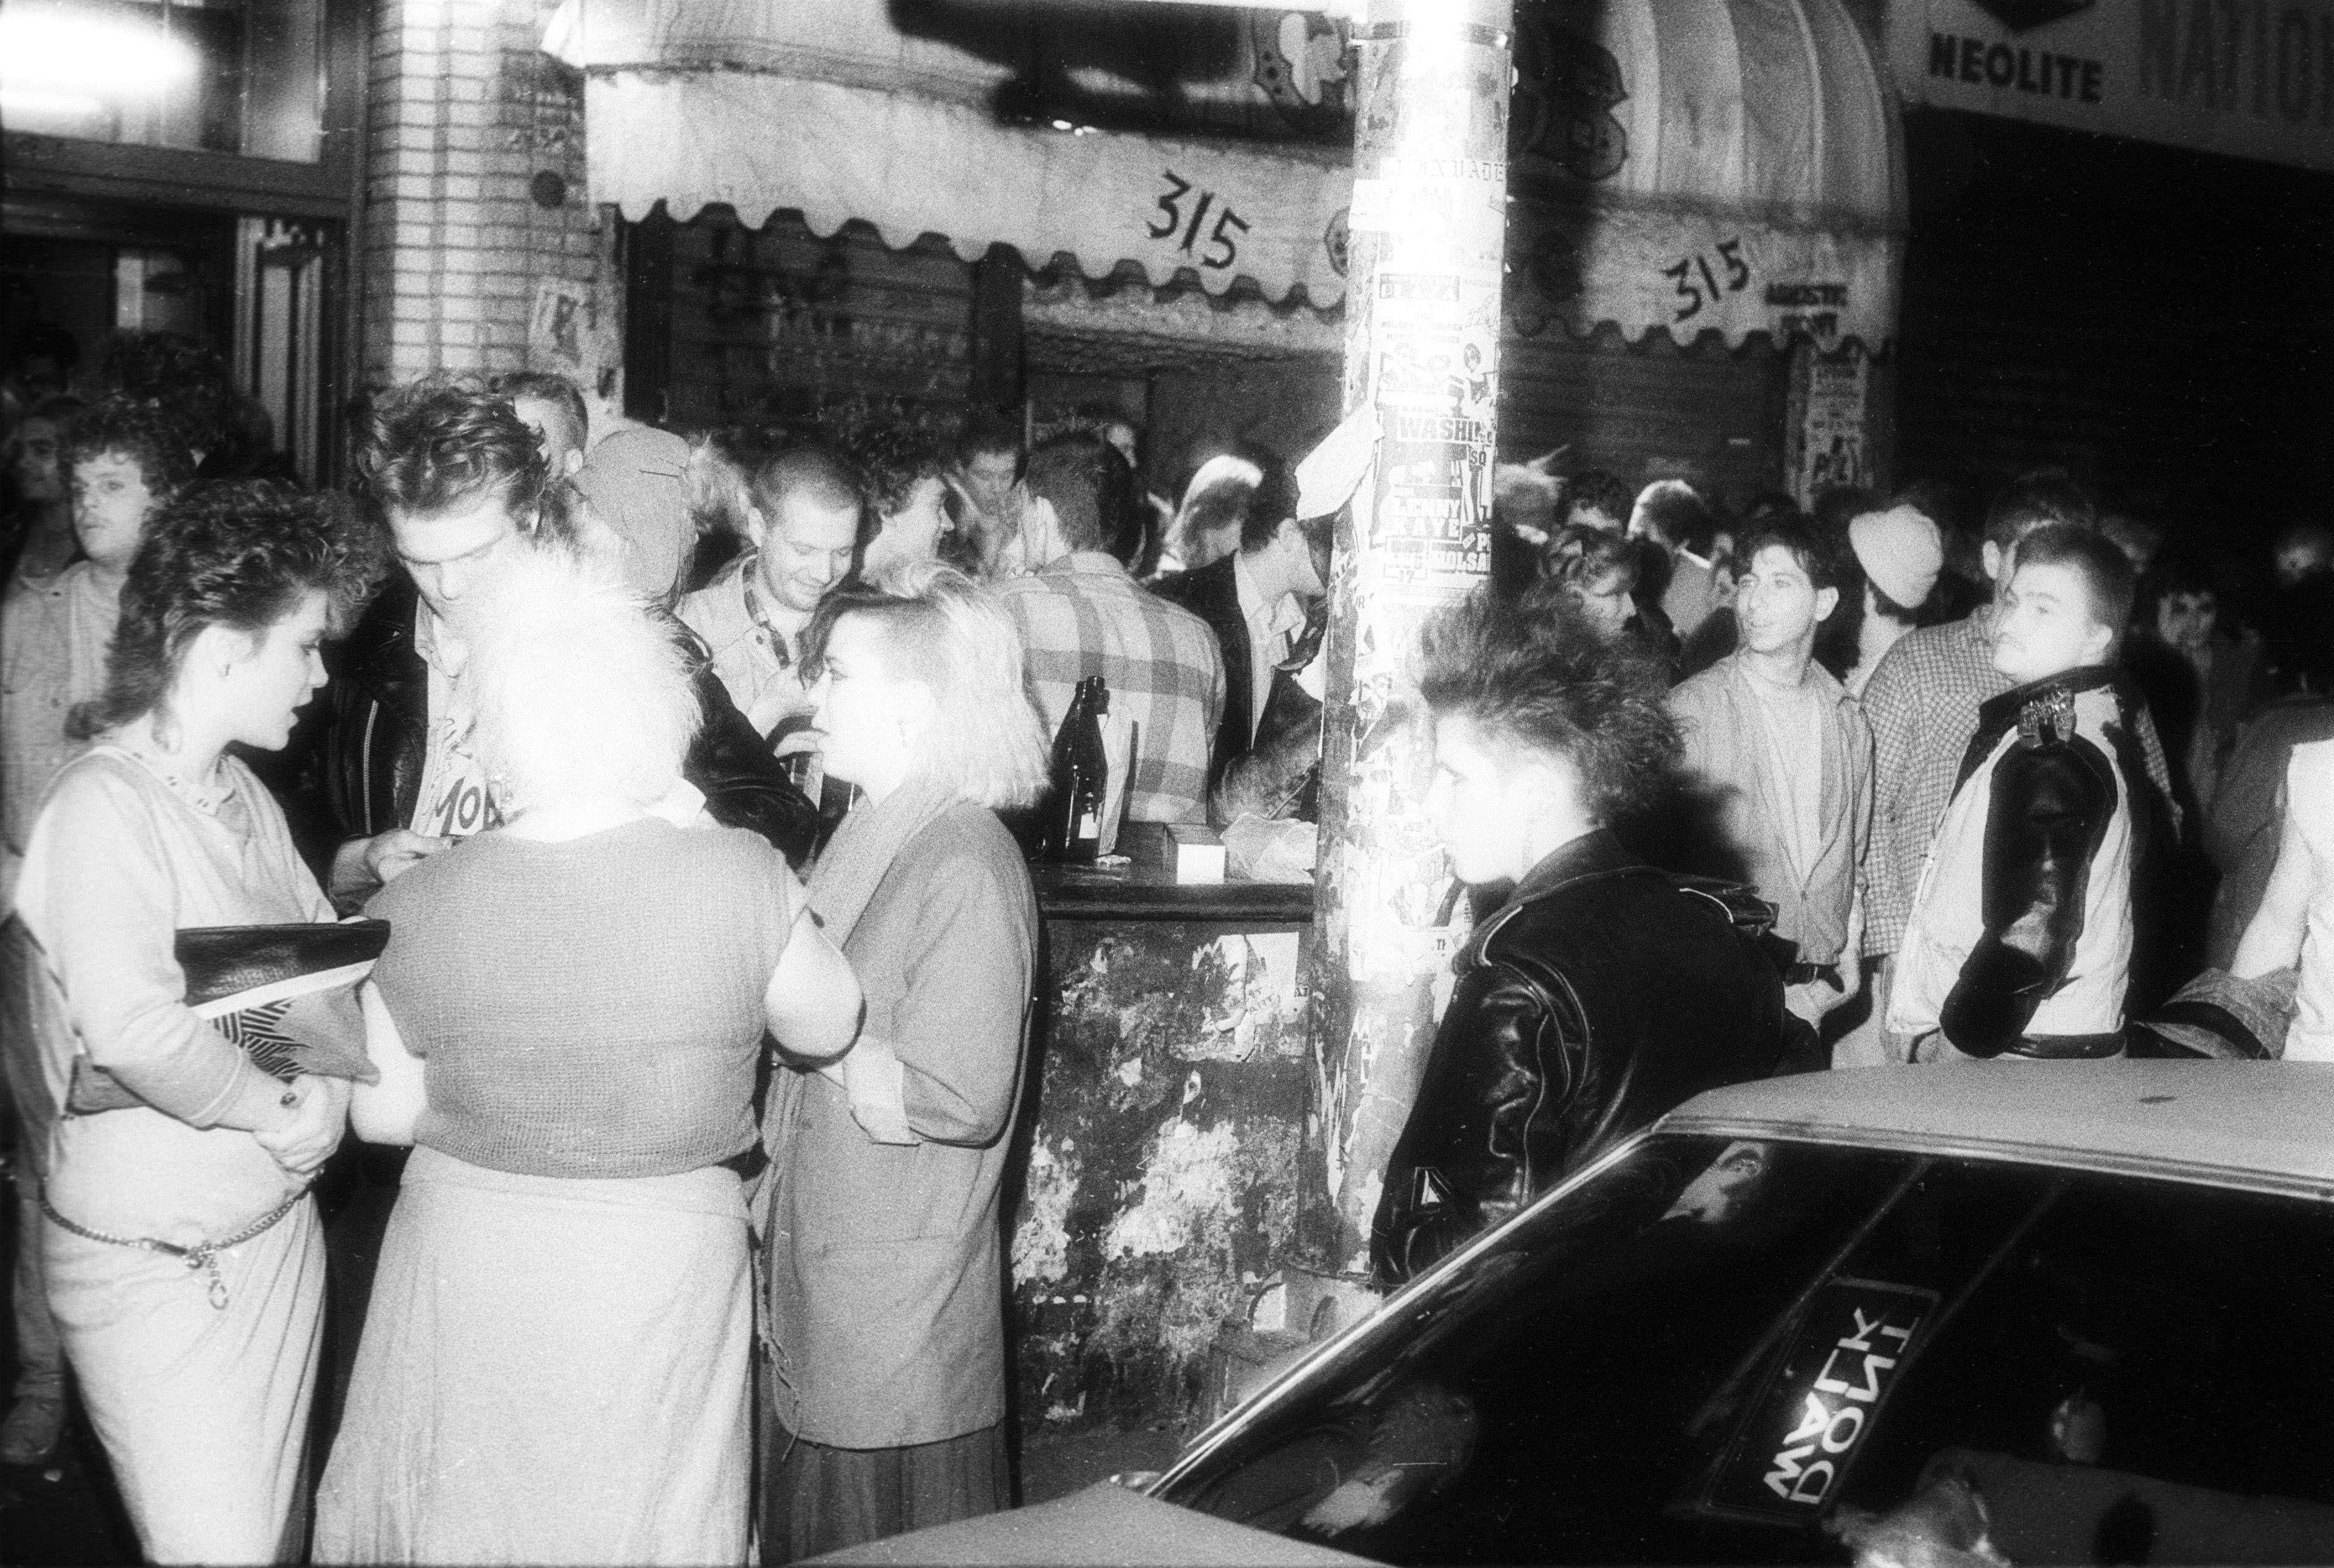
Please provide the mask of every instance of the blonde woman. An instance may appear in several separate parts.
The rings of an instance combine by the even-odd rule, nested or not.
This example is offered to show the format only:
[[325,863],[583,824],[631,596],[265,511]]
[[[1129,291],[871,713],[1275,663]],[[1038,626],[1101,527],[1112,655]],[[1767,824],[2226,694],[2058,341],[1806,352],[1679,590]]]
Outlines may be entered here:
[[781,1073],[766,1121],[773,1198],[764,1231],[777,1363],[767,1463],[762,1561],[782,1562],[998,1508],[1008,1503],[999,1191],[1021,1081],[1037,912],[1023,859],[994,813],[1034,801],[1045,776],[1043,726],[1024,694],[1021,652],[1011,621],[964,575],[923,563],[894,573],[889,592],[853,591],[830,599],[811,630],[816,726],[827,773],[859,786],[866,799],[837,832],[811,880],[811,905],[866,987],[865,1024],[856,1046],[834,1067]]
[[749,1515],[752,1303],[744,1182],[757,1140],[751,1102],[766,1027],[800,1054],[825,1060],[848,1048],[858,1021],[859,986],[815,925],[780,853],[755,833],[710,825],[680,773],[700,717],[684,650],[608,569],[548,551],[516,562],[463,616],[477,747],[505,823],[413,866],[372,901],[394,929],[366,999],[371,1050],[382,1076],[351,1105],[361,1138],[415,1146],[387,1233],[342,1428],[318,1500],[317,1559],[342,1563],[743,1563]]

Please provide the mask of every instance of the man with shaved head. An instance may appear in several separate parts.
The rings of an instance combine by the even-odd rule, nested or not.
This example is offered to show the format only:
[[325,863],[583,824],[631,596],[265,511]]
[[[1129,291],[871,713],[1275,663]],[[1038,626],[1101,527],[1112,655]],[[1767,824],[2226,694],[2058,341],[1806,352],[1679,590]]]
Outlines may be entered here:
[[711,647],[715,669],[738,707],[765,737],[810,710],[808,690],[800,674],[801,638],[823,599],[851,572],[866,519],[862,476],[848,457],[823,442],[805,440],[789,443],[759,466],[748,481],[746,553],[680,605],[680,617]]

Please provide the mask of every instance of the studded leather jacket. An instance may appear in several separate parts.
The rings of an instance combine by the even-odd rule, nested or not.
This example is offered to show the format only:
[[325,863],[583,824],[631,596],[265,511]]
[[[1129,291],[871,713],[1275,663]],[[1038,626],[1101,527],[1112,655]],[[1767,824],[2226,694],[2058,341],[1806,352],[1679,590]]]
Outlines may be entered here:
[[1773,1073],[1790,1042],[1780,979],[1722,891],[1683,882],[1632,857],[1609,832],[1599,830],[1559,848],[1526,876],[1506,904],[1483,922],[1456,962],[1458,977],[1405,1127],[1390,1160],[1372,1234],[1373,1268],[1382,1284],[1400,1284],[1502,1219],[1616,1140],[1706,1089]]
[[[2107,669],[2086,669],[2014,688],[1984,703],[1957,778],[1957,792],[1983,784],[1981,935],[1967,953],[1941,1010],[1941,1030],[1958,1050],[1975,1056],[2096,1057],[2119,1053],[2123,1040],[2107,1017],[2084,1032],[2037,1026],[2045,1004],[2069,988],[2088,936],[2094,943],[2113,934],[2088,929],[2100,910],[2093,881],[2109,882],[2107,909],[2129,906],[2128,880],[2145,872],[2158,813],[2140,766],[2125,696]],[[2115,715],[2094,728],[2078,721],[2087,701]],[[1963,841],[1944,834],[1939,850]],[[2118,774],[2139,784],[2119,789]]]

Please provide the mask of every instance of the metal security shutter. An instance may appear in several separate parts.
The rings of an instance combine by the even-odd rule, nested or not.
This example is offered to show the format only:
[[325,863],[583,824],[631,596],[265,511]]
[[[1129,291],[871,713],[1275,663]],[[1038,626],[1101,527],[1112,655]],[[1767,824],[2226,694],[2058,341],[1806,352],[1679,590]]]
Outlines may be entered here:
[[740,421],[799,419],[833,404],[864,399],[904,405],[954,405],[964,399],[969,383],[971,268],[932,236],[902,251],[889,250],[871,228],[855,223],[821,240],[794,214],[779,214],[763,230],[746,229],[729,210],[712,207],[688,224],[675,224],[661,213],[628,227],[628,410],[684,430]]
[[2317,505],[2334,464],[2324,433],[2334,402],[2334,313],[2326,257],[2334,252],[2334,177],[1930,109],[1906,118],[1914,221],[1903,281],[1897,391],[1897,474],[1967,483],[1980,497],[2024,469],[2064,465],[2113,504],[2156,509],[2175,531],[2250,531],[2273,526],[2281,512]]
[[1500,447],[1508,457],[1529,457],[1569,443],[1560,470],[1601,467],[1635,485],[1660,476],[1683,476],[1716,496],[1733,501],[1782,486],[1788,361],[1760,336],[1731,351],[1712,333],[1683,349],[1659,331],[1631,346],[1609,325],[1583,341],[1554,329],[1527,339],[1511,334],[1503,341]]
[[1905,475],[1976,482],[1985,491],[2034,467],[2058,465],[2125,492],[2176,493],[2204,441],[2228,442],[2242,431],[2223,428],[2232,393],[2245,380],[2236,344],[2213,327],[2149,313],[2137,303],[2105,309],[2093,284],[2067,280],[2055,269],[2030,266],[2019,276],[1971,277],[1987,260],[1965,255],[1957,281],[1908,277],[1899,385],[1900,465]]

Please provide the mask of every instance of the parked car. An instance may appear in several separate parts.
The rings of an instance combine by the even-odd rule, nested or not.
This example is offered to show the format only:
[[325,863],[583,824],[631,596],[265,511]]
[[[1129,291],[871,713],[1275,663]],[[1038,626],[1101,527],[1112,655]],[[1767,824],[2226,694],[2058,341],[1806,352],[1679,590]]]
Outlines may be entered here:
[[1826,1073],[1734,1087],[1693,1101],[1385,1302],[1213,1425],[1139,1491],[1106,1485],[1050,1505],[876,1543],[848,1556],[861,1562],[1683,1563],[1847,1561],[1847,1536],[1929,1528],[1934,1502],[1982,1500],[1993,1549],[2012,1563],[2330,1563],[2334,1551],[2334,1066],[2122,1060]]

